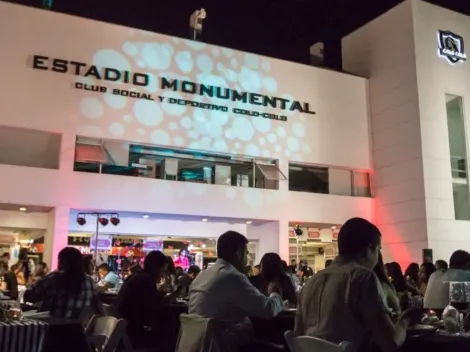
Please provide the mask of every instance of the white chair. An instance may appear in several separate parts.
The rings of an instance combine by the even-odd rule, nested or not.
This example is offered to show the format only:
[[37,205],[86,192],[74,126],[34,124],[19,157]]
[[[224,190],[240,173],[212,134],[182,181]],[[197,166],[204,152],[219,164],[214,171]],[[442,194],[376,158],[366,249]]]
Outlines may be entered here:
[[125,333],[127,321],[123,319],[118,319],[114,317],[101,317],[94,315],[90,321],[85,331],[85,334],[94,352],[113,352],[118,349],[119,344]]
[[226,336],[220,323],[218,324],[215,320],[206,318],[192,314],[181,314],[180,319],[181,325],[176,348],[176,352],[233,352],[237,350],[236,348],[228,336]]
[[339,345],[329,342],[325,340],[313,337],[307,336],[296,336],[293,331],[287,331],[285,334],[285,338],[288,346],[291,352],[347,352],[352,350],[352,345],[348,342],[343,342]]

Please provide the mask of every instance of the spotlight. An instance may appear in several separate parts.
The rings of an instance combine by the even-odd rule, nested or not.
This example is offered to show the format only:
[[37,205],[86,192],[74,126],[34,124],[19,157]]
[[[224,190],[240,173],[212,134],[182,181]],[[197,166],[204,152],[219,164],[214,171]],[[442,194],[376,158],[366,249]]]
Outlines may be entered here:
[[119,225],[120,221],[119,216],[118,214],[112,214],[114,215],[110,218],[110,222],[115,226]]
[[86,224],[86,220],[84,216],[82,215],[84,214],[78,214],[76,221],[80,226],[82,226]]
[[294,232],[296,236],[301,236],[303,234],[303,230],[300,227],[300,225],[296,225],[294,229]]
[[101,225],[103,226],[107,226],[109,222],[109,220],[108,219],[104,217],[100,217],[98,220]]

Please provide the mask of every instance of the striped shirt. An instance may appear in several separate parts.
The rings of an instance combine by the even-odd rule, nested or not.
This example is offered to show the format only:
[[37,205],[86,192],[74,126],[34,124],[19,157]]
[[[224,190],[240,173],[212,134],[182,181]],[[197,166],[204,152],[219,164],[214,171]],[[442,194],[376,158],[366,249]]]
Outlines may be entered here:
[[63,317],[73,319],[79,318],[82,312],[94,304],[97,300],[97,291],[96,286],[92,278],[84,274],[81,289],[78,293],[72,295],[67,293],[64,286],[64,272],[56,271],[44,277],[32,285],[27,291],[25,295],[25,300],[33,303],[38,302],[42,302],[41,311],[50,311],[51,316],[58,317]]

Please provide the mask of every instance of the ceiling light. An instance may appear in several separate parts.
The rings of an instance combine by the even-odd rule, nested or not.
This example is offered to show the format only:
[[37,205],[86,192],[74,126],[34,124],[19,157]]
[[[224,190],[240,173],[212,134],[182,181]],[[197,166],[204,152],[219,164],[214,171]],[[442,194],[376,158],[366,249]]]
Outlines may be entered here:
[[336,229],[336,226],[334,226],[330,227],[334,230]]
[[27,209],[26,207],[20,207],[19,210],[20,211],[24,212],[28,210]]
[[203,222],[207,222],[209,220],[207,218],[203,218],[202,220]]
[[142,218],[148,219],[149,217],[150,216],[146,214],[142,216],[144,217]]
[[251,224],[253,222],[249,220],[250,221],[246,221],[246,224]]

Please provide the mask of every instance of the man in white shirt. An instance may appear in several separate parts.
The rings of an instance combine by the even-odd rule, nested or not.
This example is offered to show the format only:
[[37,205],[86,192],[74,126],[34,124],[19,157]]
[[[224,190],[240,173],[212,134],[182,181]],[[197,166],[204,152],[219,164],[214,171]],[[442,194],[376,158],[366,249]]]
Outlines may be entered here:
[[260,293],[249,281],[243,272],[247,264],[247,239],[239,233],[232,231],[228,231],[220,236],[217,243],[217,254],[218,258],[215,264],[208,269],[200,273],[191,285],[189,292],[189,313],[198,315],[208,318],[216,319],[218,322],[227,323],[227,326],[233,327],[232,331],[241,338],[236,342],[241,342],[246,335],[246,331],[240,331],[247,327],[247,316],[266,318],[271,318],[283,311],[283,302],[277,287],[271,286],[269,298]]
[[444,309],[449,303],[449,282],[470,282],[470,253],[462,250],[457,250],[451,256],[448,270],[439,270],[433,273],[429,279],[424,300],[424,308],[433,309]]

